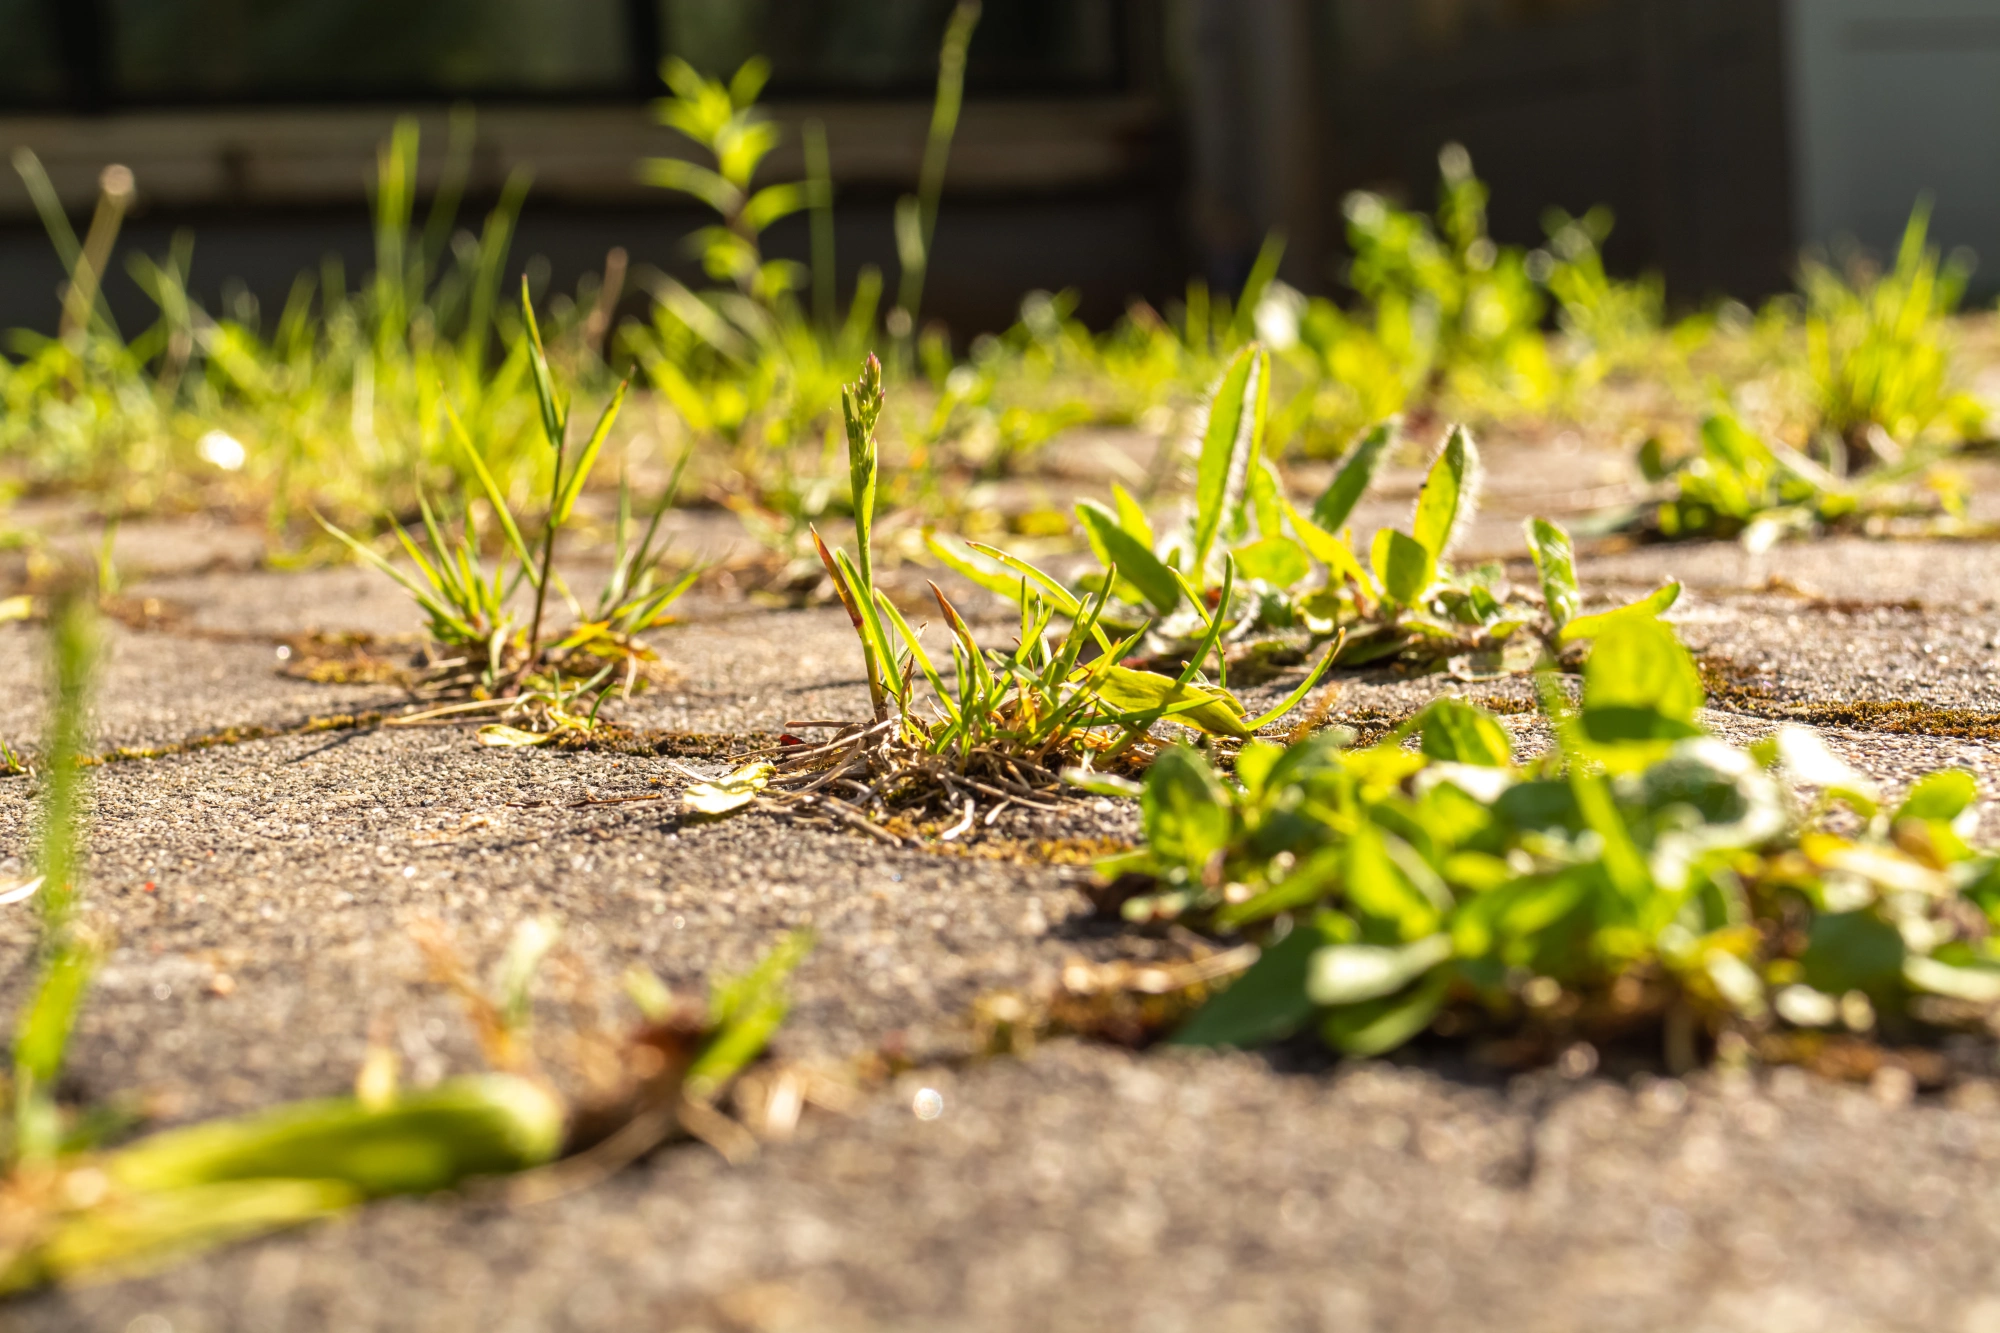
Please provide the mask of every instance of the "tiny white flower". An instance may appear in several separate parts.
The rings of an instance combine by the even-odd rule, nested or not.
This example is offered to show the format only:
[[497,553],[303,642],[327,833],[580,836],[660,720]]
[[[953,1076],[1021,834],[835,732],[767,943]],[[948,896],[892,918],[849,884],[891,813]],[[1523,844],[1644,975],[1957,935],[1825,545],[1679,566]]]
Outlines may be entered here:
[[236,471],[242,469],[247,457],[245,446],[227,432],[217,429],[205,433],[197,443],[201,458],[224,471]]

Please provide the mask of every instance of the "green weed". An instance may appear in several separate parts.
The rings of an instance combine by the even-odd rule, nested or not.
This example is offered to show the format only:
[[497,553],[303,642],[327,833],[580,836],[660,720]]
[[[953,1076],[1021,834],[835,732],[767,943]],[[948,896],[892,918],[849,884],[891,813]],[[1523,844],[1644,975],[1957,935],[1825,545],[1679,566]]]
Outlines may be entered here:
[[[1136,762],[1158,749],[1151,729],[1162,720],[1210,736],[1245,738],[1289,709],[1319,678],[1316,670],[1285,704],[1259,718],[1249,719],[1233,696],[1201,679],[1198,665],[1213,650],[1225,624],[1220,616],[1210,619],[1201,647],[1177,677],[1136,669],[1125,662],[1143,630],[1114,640],[1101,624],[1109,593],[1103,589],[1086,602],[1031,567],[1012,561],[1021,613],[1019,636],[1011,653],[981,647],[965,620],[934,584],[933,595],[950,634],[951,679],[939,671],[921,637],[875,581],[872,532],[879,463],[875,430],[884,402],[880,364],[872,356],[844,394],[856,554],[819,544],[820,555],[860,642],[873,710],[872,720],[840,728],[831,740],[781,755],[782,789],[798,798],[840,783],[860,791],[864,810],[942,789],[970,813],[980,794],[1003,801],[1055,789],[1058,770],[1066,764]],[[1058,614],[1070,622],[1060,637],[1051,632]],[[1225,593],[1234,574],[1224,571]]]
[[[375,265],[352,290],[337,260],[298,277],[274,323],[241,291],[210,312],[187,291],[194,240],[182,232],[163,258],[134,253],[126,267],[159,312],[154,324],[128,341],[103,301],[103,266],[135,184],[124,168],[113,168],[86,239],[78,241],[36,159],[24,150],[14,160],[70,277],[59,338],[13,335],[16,363],[0,358],[0,396],[8,403],[0,443],[36,484],[81,483],[112,488],[119,509],[270,495],[269,523],[279,538],[302,499],[345,513],[372,511],[388,497],[407,495],[412,476],[469,476],[446,427],[442,403],[449,396],[479,442],[485,464],[505,485],[524,491],[545,479],[545,460],[531,447],[535,409],[526,381],[530,359],[525,328],[507,318],[499,287],[528,178],[517,172],[477,233],[457,230],[457,212],[472,153],[473,121],[455,116],[441,183],[421,224],[417,216],[418,131],[414,120],[400,121],[380,151],[375,192]],[[553,307],[566,361],[581,374],[601,369],[578,308],[595,305],[604,293],[587,289]]]
[[99,952],[97,940],[74,919],[83,881],[82,832],[85,822],[84,772],[79,762],[85,751],[88,697],[96,652],[96,631],[90,603],[74,581],[53,590],[50,611],[52,698],[42,774],[40,854],[37,861],[38,880],[8,894],[15,901],[24,892],[34,893],[41,925],[36,981],[16,1027],[9,1101],[12,1121],[0,1127],[0,1165],[14,1171],[42,1169],[64,1147],[65,1131],[55,1100],[56,1082],[81,999]]
[[939,202],[962,103],[967,51],[981,14],[981,0],[957,0],[942,39],[933,112],[915,195],[899,198],[895,213],[895,232],[901,272],[897,302],[890,316],[890,333],[901,341],[908,339],[917,326],[923,288],[933,247]]
[[1842,476],[1794,449],[1751,433],[1733,416],[1717,414],[1702,423],[1698,453],[1676,459],[1667,457],[1656,436],[1640,448],[1637,464],[1648,481],[1670,488],[1671,494],[1651,512],[1650,528],[1668,540],[1698,537],[1738,538],[1755,551],[1786,537],[1805,537],[1900,516],[1941,518],[1945,524],[1963,519],[1963,497],[1934,481],[1927,493],[1913,493],[1909,483],[1933,465],[1940,454],[1933,448],[1916,449],[1858,475]]
[[[1976,787],[1969,773],[1930,774],[1894,809],[1805,729],[1786,728],[1745,752],[1707,737],[1696,718],[1704,696],[1694,663],[1668,626],[1639,610],[1599,621],[1576,705],[1550,680],[1542,692],[1558,747],[1523,765],[1499,719],[1459,699],[1438,699],[1379,744],[1355,751],[1337,728],[1284,749],[1257,741],[1239,751],[1232,781],[1187,748],[1161,755],[1139,790],[1147,845],[1100,868],[1134,889],[1119,907],[1129,920],[1165,918],[1264,941],[1263,957],[1174,1037],[1184,1044],[1258,1045],[1312,1027],[1336,1050],[1377,1055],[1431,1029],[1521,1036],[1552,1053],[1563,1041],[1663,1033],[1671,1063],[1692,1062],[1698,1037],[1844,1028],[1901,1039],[1919,1032],[1979,1025],[2000,1001],[2000,961],[1988,946],[1991,914],[2000,911],[2000,859],[1966,845]],[[1837,804],[1861,822],[1854,835],[1832,833],[1823,818]]]
[[[1201,441],[1192,511],[1185,523],[1157,535],[1142,505],[1121,487],[1114,487],[1114,506],[1082,500],[1075,516],[1101,567],[1079,580],[1079,592],[1103,599],[1105,623],[1124,633],[1140,631],[1146,654],[1183,660],[1198,641],[1223,642],[1242,657],[1288,639],[1310,643],[1339,639],[1338,662],[1352,666],[1396,657],[1419,663],[1453,662],[1465,674],[1524,669],[1542,655],[1545,638],[1563,627],[1510,587],[1498,565],[1454,572],[1448,551],[1476,506],[1480,477],[1478,451],[1462,426],[1450,429],[1429,470],[1407,529],[1378,528],[1363,561],[1346,527],[1395,437],[1393,423],[1380,424],[1354,447],[1325,492],[1306,510],[1294,505],[1264,448],[1272,358],[1254,343],[1240,351],[1215,384]],[[1038,590],[1061,585],[991,546],[931,536],[931,551],[948,566],[1002,596],[1015,596],[1025,569]]]
[[1461,390],[1488,381],[1514,402],[1534,408],[1546,403],[1553,394],[1555,378],[1539,328],[1546,301],[1529,273],[1526,253],[1494,243],[1486,229],[1487,186],[1474,174],[1469,153],[1454,143],[1439,152],[1439,199],[1434,219],[1394,208],[1378,196],[1362,193],[1350,197],[1346,205],[1350,244],[1354,253],[1349,282],[1375,311],[1408,309],[1410,326],[1430,330],[1429,375],[1436,388],[1456,380]]
[[[365,542],[321,517],[325,531],[403,586],[425,613],[434,650],[422,682],[427,694],[470,699],[458,711],[501,710],[533,719],[531,730],[498,724],[483,735],[490,744],[537,744],[563,730],[589,730],[606,693],[615,686],[631,689],[643,664],[656,659],[638,636],[670,621],[668,609],[694,582],[698,569],[664,585],[658,581],[658,530],[680,479],[680,467],[655,506],[641,539],[633,546],[630,493],[622,484],[612,571],[592,610],[573,600],[554,565],[555,548],[611,433],[626,394],[622,384],[586,439],[573,451],[569,447],[570,402],[558,392],[523,281],[521,308],[542,432],[550,454],[550,491],[536,550],[531,548],[507,498],[450,403],[443,405],[465,463],[505,539],[501,555],[489,570],[469,495],[455,539],[419,491],[424,541],[415,540],[400,524],[390,523],[415,572],[410,574]],[[570,601],[573,624],[561,634],[543,632],[552,587]],[[524,586],[532,595],[530,615],[523,626],[511,601]]]
[[1605,269],[1600,248],[1613,230],[1610,209],[1598,206],[1575,218],[1560,209],[1549,209],[1542,220],[1549,244],[1539,256],[1530,254],[1526,272],[1540,279],[1559,305],[1559,322],[1575,360],[1573,390],[1595,385],[1609,375],[1651,368],[1669,342],[1661,337],[1665,324],[1665,287],[1656,274],[1629,282],[1612,277]]
[[[813,155],[821,167],[809,181],[755,185],[759,166],[779,141],[779,131],[755,106],[769,69],[760,59],[747,62],[728,83],[704,78],[685,63],[671,59],[664,70],[674,95],[660,104],[659,117],[701,149],[712,166],[674,158],[649,159],[641,172],[651,183],[688,195],[711,207],[719,220],[690,237],[710,278],[730,287],[697,293],[670,277],[658,277],[651,324],[627,326],[620,341],[696,440],[718,439],[733,447],[748,486],[732,488],[731,501],[749,520],[753,533],[790,556],[798,554],[805,526],[823,513],[829,489],[813,485],[812,462],[802,477],[792,447],[813,439],[837,409],[842,367],[856,363],[871,345],[882,286],[879,270],[864,267],[845,318],[834,324],[831,184],[825,173],[823,133]],[[775,221],[806,208],[814,209],[817,318],[809,318],[795,297],[809,277],[796,263],[765,258],[759,237]]]
[[1929,204],[1921,200],[1908,221],[1892,269],[1877,276],[1857,261],[1843,273],[1822,262],[1807,260],[1802,267],[1807,357],[1829,469],[1840,475],[1899,460],[1905,449],[1931,432],[1955,441],[1984,434],[1984,408],[1952,383],[1948,318],[1961,300],[1970,265],[1956,258],[1941,262],[1937,249],[1926,244]]

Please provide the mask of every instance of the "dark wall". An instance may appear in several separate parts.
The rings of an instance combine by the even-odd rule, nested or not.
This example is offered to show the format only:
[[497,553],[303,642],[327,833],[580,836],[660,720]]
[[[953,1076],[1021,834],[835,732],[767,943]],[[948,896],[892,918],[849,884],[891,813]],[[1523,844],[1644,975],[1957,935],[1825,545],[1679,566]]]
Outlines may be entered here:
[[1436,0],[1331,0],[1323,12],[1330,81],[1329,189],[1381,189],[1411,204],[1429,206],[1435,197],[1436,153],[1445,142],[1462,142],[1493,190],[1491,221],[1497,239],[1526,245],[1542,241],[1541,212],[1551,204],[1575,213],[1602,202],[1618,217],[1606,262],[1625,273],[1649,268],[1664,273],[1675,301],[1691,304],[1724,293],[1751,299],[1789,286],[1795,247],[1785,120],[1782,0]]

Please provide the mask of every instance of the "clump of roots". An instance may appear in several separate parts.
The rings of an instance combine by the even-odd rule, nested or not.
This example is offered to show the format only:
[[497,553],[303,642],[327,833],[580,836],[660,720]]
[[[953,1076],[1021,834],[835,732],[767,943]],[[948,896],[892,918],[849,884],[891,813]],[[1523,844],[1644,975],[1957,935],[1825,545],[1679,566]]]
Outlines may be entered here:
[[[951,843],[980,827],[989,827],[1010,808],[1056,814],[1064,794],[1063,771],[1091,760],[1095,772],[1139,771],[1167,742],[1148,733],[1119,747],[1116,757],[1108,757],[1117,740],[1074,734],[1031,749],[1012,748],[999,741],[940,751],[927,746],[925,731],[894,715],[872,723],[792,722],[778,745],[765,752],[776,771],[764,793],[767,800],[807,815],[822,815],[898,846],[905,839],[885,826],[893,818],[907,828],[935,808],[953,820],[937,837]],[[793,731],[828,731],[831,735],[811,741]]]

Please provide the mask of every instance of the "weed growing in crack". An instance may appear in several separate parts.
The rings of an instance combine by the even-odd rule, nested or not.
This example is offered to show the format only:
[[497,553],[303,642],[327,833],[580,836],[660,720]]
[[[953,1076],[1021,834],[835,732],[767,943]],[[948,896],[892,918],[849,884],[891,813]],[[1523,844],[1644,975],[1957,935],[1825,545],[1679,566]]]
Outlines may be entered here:
[[56,1083],[81,1000],[99,953],[98,942],[75,919],[82,878],[81,834],[84,802],[82,758],[88,694],[95,653],[95,629],[89,601],[73,583],[52,592],[50,614],[52,695],[41,796],[41,845],[36,878],[8,893],[10,902],[33,896],[40,916],[37,977],[16,1027],[9,1101],[13,1116],[0,1130],[0,1164],[15,1174],[40,1172],[64,1147],[66,1134],[55,1100]]
[[[573,513],[625,399],[624,385],[613,395],[588,437],[572,454],[568,447],[570,403],[556,389],[524,280],[521,301],[542,428],[553,459],[550,496],[535,550],[464,426],[446,405],[464,460],[506,539],[501,558],[489,571],[469,495],[456,539],[449,538],[426,497],[419,493],[424,539],[421,543],[398,523],[393,530],[417,574],[407,573],[360,539],[320,517],[321,526],[356,554],[401,584],[424,611],[434,649],[418,688],[431,699],[452,700],[441,712],[496,712],[503,719],[481,734],[490,745],[538,744],[561,732],[592,730],[599,709],[612,688],[630,690],[655,655],[637,637],[670,621],[667,609],[694,583],[698,568],[669,583],[658,583],[658,532],[686,464],[685,454],[635,546],[629,490],[621,484],[614,567],[592,610],[576,602],[555,567],[555,542]],[[569,602],[574,624],[560,634],[544,633],[551,587]],[[532,609],[524,627],[511,603],[523,586],[532,593]]]
[[1984,428],[1985,408],[1952,384],[1947,317],[1958,307],[1971,265],[1956,255],[1944,261],[1926,239],[1930,205],[1921,199],[1909,218],[1891,269],[1875,275],[1856,263],[1844,274],[1812,259],[1803,264],[1807,351],[1822,436],[1827,440],[1834,470],[1843,473],[1898,461],[1908,447],[1936,428],[1955,441],[1978,435]]
[[[1761,551],[1787,537],[1806,538],[1832,531],[1874,530],[1893,518],[1922,520],[1927,530],[1945,532],[1964,527],[1965,499],[1950,478],[1930,470],[1945,454],[1944,446],[1931,443],[1883,456],[1876,466],[1850,474],[1840,461],[1832,468],[1781,443],[1755,435],[1730,415],[1716,414],[1703,421],[1698,451],[1680,458],[1667,457],[1656,438],[1641,447],[1637,461],[1646,479],[1670,492],[1642,522],[1650,533],[1664,539],[1736,538],[1753,551]],[[1929,473],[1927,489],[1917,490],[1910,484]]]
[[[1271,361],[1255,343],[1240,351],[1214,386],[1200,446],[1193,510],[1185,524],[1156,535],[1144,508],[1121,487],[1114,490],[1115,507],[1084,500],[1075,507],[1078,521],[1102,567],[1079,580],[1078,591],[1103,601],[1102,620],[1119,633],[1136,633],[1146,656],[1181,661],[1220,624],[1227,662],[1299,658],[1306,647],[1338,638],[1337,662],[1350,667],[1393,658],[1473,676],[1528,669],[1542,655],[1549,632],[1560,627],[1510,585],[1497,564],[1457,572],[1447,556],[1476,506],[1481,477],[1478,452],[1464,427],[1451,428],[1431,465],[1407,529],[1378,528],[1365,561],[1354,550],[1348,523],[1396,435],[1394,423],[1379,424],[1356,445],[1325,492],[1306,510],[1293,505],[1264,449]],[[931,552],[960,574],[1005,597],[1060,594],[1071,615],[1082,604],[1050,576],[987,544],[957,542],[931,534]]]
[[2000,912],[2000,856],[1968,846],[1976,789],[1971,774],[1952,769],[1925,776],[1895,808],[1806,729],[1789,727],[1743,751],[1706,736],[1696,718],[1704,696],[1695,663],[1666,624],[1641,611],[1622,611],[1595,625],[1577,706],[1546,677],[1541,693],[1559,745],[1543,757],[1517,764],[1512,739],[1495,717],[1459,699],[1438,699],[1376,746],[1355,750],[1337,729],[1284,748],[1255,741],[1238,752],[1232,780],[1186,747],[1157,758],[1139,792],[1146,846],[1101,864],[1100,902],[1132,921],[1171,920],[1264,947],[1255,965],[1187,1022],[1175,1041],[1255,1046],[1311,1027],[1341,1052],[1376,1055],[1431,1032],[1498,1042],[1545,1059],[1571,1042],[1653,1034],[1671,1066],[1687,1068],[1710,1043],[1792,1059],[1848,1032],[1895,1043],[1985,1026],[2000,1009],[2000,957],[1990,943]]
[[[812,435],[838,403],[842,367],[858,361],[872,341],[883,284],[877,268],[862,268],[846,317],[834,326],[831,185],[824,168],[824,130],[807,140],[816,166],[807,180],[755,185],[758,170],[781,136],[755,103],[770,70],[767,62],[753,58],[727,82],[705,78],[682,61],[670,60],[664,70],[672,96],[659,103],[658,115],[708,157],[707,165],[675,157],[647,159],[640,168],[646,182],[691,197],[713,210],[717,221],[694,234],[705,273],[728,288],[696,292],[670,277],[657,278],[651,325],[629,325],[620,342],[696,439],[721,440],[736,450],[763,504],[732,494],[732,507],[757,519],[774,509],[771,543],[786,551],[824,507],[829,492],[793,475],[789,446]],[[811,208],[816,232],[813,279],[819,310],[810,318],[794,296],[808,276],[797,263],[765,257],[759,238],[773,222]]]
[[[1226,627],[1222,616],[1211,616],[1180,674],[1172,677],[1125,664],[1145,627],[1113,639],[1101,622],[1110,594],[1108,584],[1086,602],[1026,565],[1014,590],[1020,604],[1020,632],[1011,652],[985,648],[941,589],[931,589],[950,636],[951,679],[940,672],[916,629],[875,582],[872,531],[879,468],[875,430],[883,404],[880,364],[871,356],[843,396],[857,553],[831,549],[815,535],[824,564],[861,645],[873,712],[871,720],[837,727],[831,740],[778,751],[776,791],[793,802],[811,801],[889,838],[864,812],[943,793],[954,806],[963,801],[968,824],[981,800],[1029,802],[1056,792],[1062,767],[1141,763],[1160,748],[1152,728],[1163,721],[1211,737],[1242,739],[1290,709],[1318,681],[1330,654],[1285,703],[1260,718],[1248,718],[1234,696],[1200,675]],[[1232,565],[1222,575],[1225,599],[1235,580]],[[1069,624],[1059,636],[1052,629],[1059,613]]]

